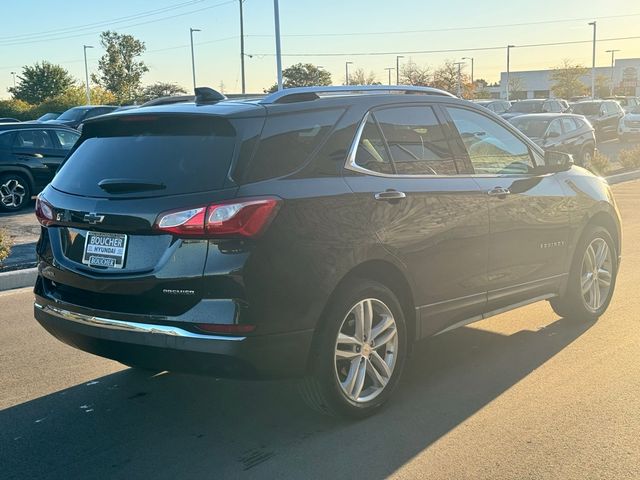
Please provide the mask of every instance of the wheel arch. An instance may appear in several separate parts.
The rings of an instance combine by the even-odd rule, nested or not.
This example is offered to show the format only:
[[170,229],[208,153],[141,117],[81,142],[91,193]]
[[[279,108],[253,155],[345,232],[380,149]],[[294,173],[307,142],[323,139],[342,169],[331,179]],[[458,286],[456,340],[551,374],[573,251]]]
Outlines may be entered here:
[[582,237],[587,226],[601,226],[607,230],[614,242],[617,256],[619,257],[621,253],[621,234],[617,224],[612,215],[603,211],[601,211],[591,216],[582,231],[580,237]]
[[31,192],[33,192],[35,187],[34,179],[31,173],[28,169],[19,166],[11,165],[9,166],[4,166],[0,167],[0,176],[8,174],[18,174],[24,178],[28,182]]

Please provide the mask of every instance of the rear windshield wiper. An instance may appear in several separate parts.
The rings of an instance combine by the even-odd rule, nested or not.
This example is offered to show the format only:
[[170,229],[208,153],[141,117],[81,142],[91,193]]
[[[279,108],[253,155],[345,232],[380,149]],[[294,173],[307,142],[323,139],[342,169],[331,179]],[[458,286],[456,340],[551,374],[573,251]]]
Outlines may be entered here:
[[166,188],[166,185],[161,182],[147,181],[133,179],[119,178],[112,179],[103,179],[97,184],[100,188],[109,193],[125,193],[156,190],[162,190]]

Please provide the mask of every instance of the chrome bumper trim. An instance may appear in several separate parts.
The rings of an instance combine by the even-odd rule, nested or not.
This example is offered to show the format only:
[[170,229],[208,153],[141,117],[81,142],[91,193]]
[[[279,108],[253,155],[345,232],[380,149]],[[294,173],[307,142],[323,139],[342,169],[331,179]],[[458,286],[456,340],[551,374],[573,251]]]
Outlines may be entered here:
[[50,305],[41,305],[34,302],[34,307],[42,311],[66,320],[90,326],[115,330],[119,330],[140,333],[144,333],[196,339],[222,341],[243,341],[247,337],[232,337],[216,335],[208,335],[193,333],[178,327],[170,326],[149,324],[119,320],[105,318],[81,314]]

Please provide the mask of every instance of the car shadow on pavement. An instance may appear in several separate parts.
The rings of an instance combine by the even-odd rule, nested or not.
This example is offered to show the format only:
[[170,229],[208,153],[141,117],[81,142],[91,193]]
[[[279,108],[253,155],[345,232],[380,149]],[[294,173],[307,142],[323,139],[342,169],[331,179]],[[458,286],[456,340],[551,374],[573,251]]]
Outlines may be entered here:
[[[378,478],[386,477],[531,373],[587,331],[593,324],[561,319],[537,331],[523,330],[508,336],[467,326],[418,344],[390,406],[372,418],[352,422],[324,417],[307,409],[296,394],[295,382],[242,382],[167,373],[158,374],[129,369],[0,411],[0,475],[4,478],[229,478]],[[522,405],[523,409],[543,406]]]

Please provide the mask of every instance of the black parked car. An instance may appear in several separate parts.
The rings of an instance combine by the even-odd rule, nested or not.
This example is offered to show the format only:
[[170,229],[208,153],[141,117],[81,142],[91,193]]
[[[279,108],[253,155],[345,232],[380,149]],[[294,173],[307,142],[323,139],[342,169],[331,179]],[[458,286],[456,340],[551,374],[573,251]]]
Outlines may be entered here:
[[20,120],[14,118],[8,117],[1,117],[0,120],[0,124],[3,123],[20,123]]
[[625,115],[624,111],[618,102],[613,100],[593,100],[591,101],[585,101],[577,103],[572,106],[573,113],[585,116],[594,128],[596,136],[599,140],[605,137],[617,137],[618,127],[620,120]]
[[495,99],[493,100],[485,99],[480,100],[474,100],[473,102],[492,111],[497,114],[502,114],[507,112],[511,107],[511,102],[504,100],[499,100]]
[[71,346],[134,366],[240,377],[304,377],[303,392],[309,403],[324,412],[357,416],[372,414],[391,397],[414,341],[535,301],[548,300],[559,315],[594,320],[607,309],[615,284],[621,245],[620,219],[608,184],[572,163],[568,154],[546,153],[516,129],[487,110],[438,90],[416,87],[346,87],[290,88],[253,101],[227,101],[215,91],[199,89],[196,102],[133,109],[86,122],[80,140],[49,186],[39,196],[36,208],[43,232],[37,246],[39,274],[35,288],[35,317],[46,329]]
[[78,107],[74,107],[64,112],[54,120],[49,120],[47,123],[64,125],[76,129],[78,129],[83,122],[94,117],[105,114],[110,113],[119,108],[118,106],[80,106]]
[[532,114],[515,117],[509,121],[538,145],[545,150],[565,152],[572,155],[576,163],[582,166],[589,166],[595,152],[596,142],[594,130],[585,117],[571,114]]
[[538,113],[560,113],[567,112],[569,108],[568,104],[565,100],[559,99],[530,99],[513,102],[510,109],[501,115],[504,119],[510,119],[520,115]]
[[0,211],[15,211],[21,209],[29,203],[32,196],[40,192],[52,179],[58,167],[79,137],[76,131],[68,128],[32,123],[0,124]]
[[46,122],[48,121],[57,119],[62,113],[63,112],[50,112],[42,115],[37,119],[34,121],[39,122]]

